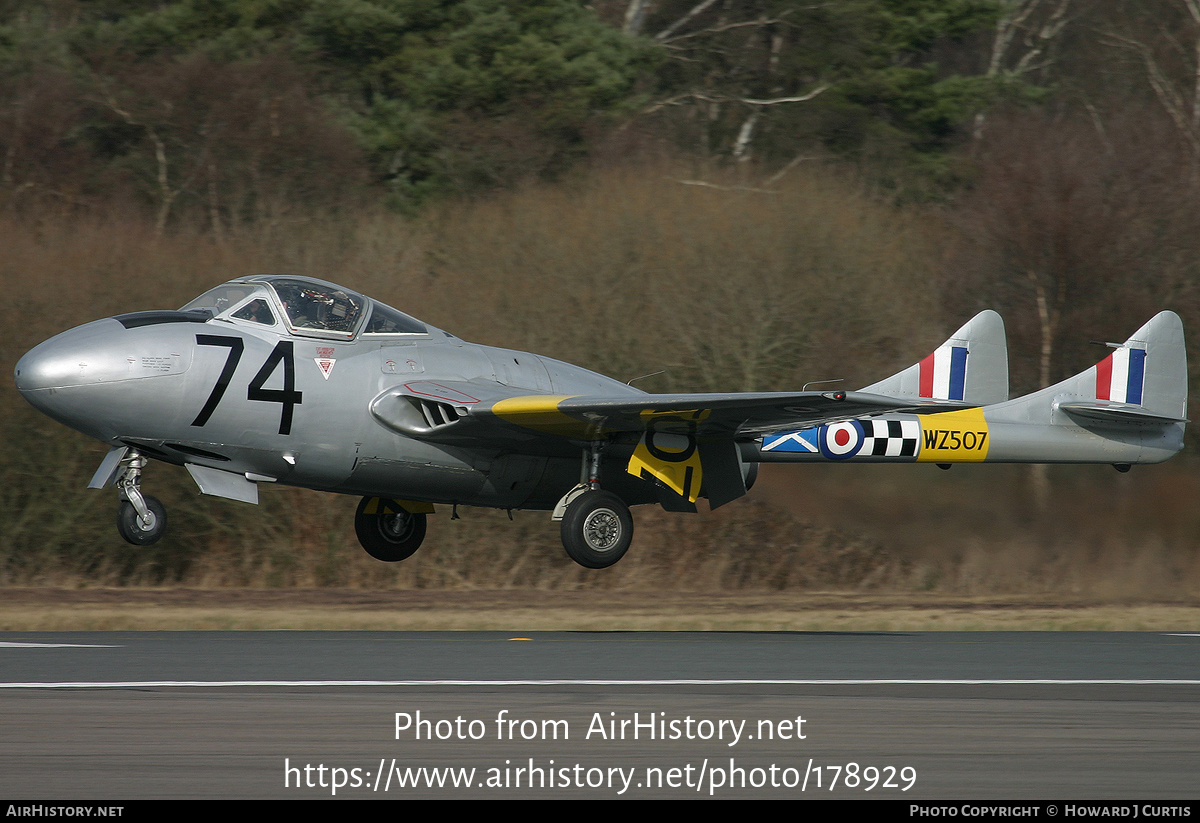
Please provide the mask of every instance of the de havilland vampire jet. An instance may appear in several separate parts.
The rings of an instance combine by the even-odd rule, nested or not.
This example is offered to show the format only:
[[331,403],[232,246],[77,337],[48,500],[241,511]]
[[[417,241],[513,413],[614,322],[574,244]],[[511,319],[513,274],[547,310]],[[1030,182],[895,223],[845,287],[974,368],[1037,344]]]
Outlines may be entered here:
[[1166,460],[1182,448],[1188,385],[1182,323],[1172,311],[1158,314],[1095,366],[1063,382],[1017,399],[1008,399],[1008,364],[1003,322],[993,311],[978,314],[924,360],[860,391],[765,393],[650,394],[591,371],[538,355],[472,344],[347,288],[306,277],[261,275],[237,279],[216,287],[176,311],[141,311],[103,319],[66,331],[32,349],[15,366],[16,386],[43,413],[111,446],[89,487],[117,486],[119,531],[129,543],[148,545],[163,535],[167,518],[160,502],[142,491],[142,473],[150,458],[185,466],[203,493],[256,504],[259,483],[278,483],[363,497],[355,515],[355,533],[368,553],[384,561],[404,560],[419,547],[434,503],[552,511],[569,557],[589,568],[605,568],[623,557],[633,536],[629,505],[656,503],[671,511],[694,511],[701,496],[714,508],[747,494],[760,462],[861,461],[949,464],[959,462],[1107,463],[1120,468]]

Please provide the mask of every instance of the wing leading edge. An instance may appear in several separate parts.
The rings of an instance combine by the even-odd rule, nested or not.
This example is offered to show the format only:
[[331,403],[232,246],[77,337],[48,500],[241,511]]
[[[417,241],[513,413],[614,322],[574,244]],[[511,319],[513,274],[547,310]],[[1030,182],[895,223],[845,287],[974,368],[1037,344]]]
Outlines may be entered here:
[[640,433],[649,430],[702,437],[751,439],[765,432],[798,424],[808,425],[831,420],[895,411],[941,411],[966,407],[960,403],[889,397],[859,392],[802,392],[794,393],[735,393],[661,394],[614,397],[527,395],[501,400],[485,408],[471,409],[471,417],[487,414],[506,422],[547,434],[585,440],[620,432]]

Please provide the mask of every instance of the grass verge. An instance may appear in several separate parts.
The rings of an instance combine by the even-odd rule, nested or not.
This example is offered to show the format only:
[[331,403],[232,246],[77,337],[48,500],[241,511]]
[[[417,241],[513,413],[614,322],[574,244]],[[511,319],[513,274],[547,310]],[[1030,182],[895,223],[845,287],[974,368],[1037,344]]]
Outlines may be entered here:
[[292,590],[96,589],[6,588],[0,608],[0,631],[158,630],[295,630],[532,631],[1049,631],[1078,630],[1123,631],[1200,631],[1200,605],[1183,602],[1127,602],[1102,604],[1025,596],[989,596],[899,595],[826,592],[734,594],[577,591],[373,591],[334,589]]

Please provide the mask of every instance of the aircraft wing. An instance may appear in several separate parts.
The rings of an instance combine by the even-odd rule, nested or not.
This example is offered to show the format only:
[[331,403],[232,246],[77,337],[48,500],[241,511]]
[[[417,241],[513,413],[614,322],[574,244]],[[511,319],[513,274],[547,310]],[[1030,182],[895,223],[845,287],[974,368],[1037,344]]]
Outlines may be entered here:
[[893,411],[928,412],[965,408],[968,404],[889,397],[864,392],[752,393],[644,394],[617,397],[526,395],[503,399],[471,412],[472,417],[490,416],[509,423],[548,434],[576,439],[591,440],[617,432],[638,433],[653,431],[695,436],[699,438],[748,439],[801,422],[808,425]]
[[[894,412],[924,414],[960,410],[1008,399],[1007,351],[1003,323],[995,312],[985,311],[977,315],[922,361],[861,391],[648,394],[623,387],[618,395],[535,393],[489,381],[412,381],[384,392],[371,403],[371,413],[384,424],[407,435],[450,445],[507,447],[565,456],[596,440],[636,445],[626,470],[635,476],[652,478],[691,505],[699,495],[702,477],[709,500],[715,506],[746,493],[739,444],[769,433],[815,427],[827,423]],[[662,499],[665,508],[677,501]]]
[[708,393],[652,394],[637,392],[615,396],[531,394],[528,390],[475,381],[421,381],[409,382],[384,392],[371,403],[371,413],[382,423],[411,436],[443,442],[500,438],[514,426],[540,435],[584,442],[610,437],[615,434],[655,431],[709,439],[750,439],[774,430],[897,411],[929,413],[967,408],[973,405],[956,401],[893,397],[863,392],[830,391],[820,392]]
[[547,453],[569,453],[592,441],[617,440],[636,445],[626,468],[629,474],[658,482],[664,506],[692,507],[703,489],[714,507],[746,494],[745,477],[738,442],[751,440],[766,432],[890,412],[932,413],[970,407],[961,401],[893,397],[861,392],[647,394],[635,391],[617,396],[535,394],[497,384],[466,381],[413,381],[386,391],[371,402],[370,411],[377,420],[406,435],[450,445],[519,447]]

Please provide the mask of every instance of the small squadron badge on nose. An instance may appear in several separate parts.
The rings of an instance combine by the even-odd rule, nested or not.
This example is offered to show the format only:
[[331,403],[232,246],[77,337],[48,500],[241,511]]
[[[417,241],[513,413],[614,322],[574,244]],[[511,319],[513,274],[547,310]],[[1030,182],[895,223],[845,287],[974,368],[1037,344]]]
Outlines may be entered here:
[[335,352],[334,347],[317,347],[316,352],[317,356],[314,361],[320,370],[324,378],[328,380],[332,371],[336,361],[332,356]]

